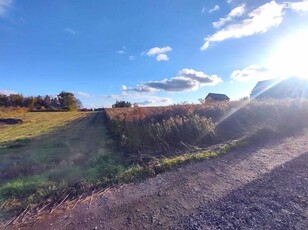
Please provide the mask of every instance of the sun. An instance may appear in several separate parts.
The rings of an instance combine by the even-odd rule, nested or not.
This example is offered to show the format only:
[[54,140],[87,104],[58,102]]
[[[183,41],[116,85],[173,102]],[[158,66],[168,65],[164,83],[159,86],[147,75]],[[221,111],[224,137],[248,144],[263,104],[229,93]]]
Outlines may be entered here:
[[268,63],[268,67],[279,77],[284,77],[295,76],[308,79],[308,30],[304,30],[306,31],[301,31],[285,37],[281,39],[281,41],[277,43],[277,45],[273,51],[273,53],[270,57]]

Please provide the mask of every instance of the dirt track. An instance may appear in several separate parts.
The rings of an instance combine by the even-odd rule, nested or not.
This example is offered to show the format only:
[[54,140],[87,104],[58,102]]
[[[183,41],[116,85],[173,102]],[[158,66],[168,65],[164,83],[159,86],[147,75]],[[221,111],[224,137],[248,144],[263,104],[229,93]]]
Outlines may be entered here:
[[240,227],[246,229],[252,228],[256,229],[273,228],[302,228],[307,225],[308,208],[308,132],[300,135],[273,142],[273,143],[227,154],[216,159],[187,165],[139,183],[125,185],[114,189],[85,203],[80,203],[72,210],[64,211],[64,206],[51,215],[44,216],[32,223],[20,227],[24,229],[170,229],[232,229]]

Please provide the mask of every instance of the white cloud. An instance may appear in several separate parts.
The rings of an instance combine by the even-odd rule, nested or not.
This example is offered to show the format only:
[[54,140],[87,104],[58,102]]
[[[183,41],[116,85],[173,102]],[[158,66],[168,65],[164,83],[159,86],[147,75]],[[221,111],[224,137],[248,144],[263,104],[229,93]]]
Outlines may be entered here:
[[232,0],[227,0],[227,3],[230,4],[234,1]]
[[0,94],[8,95],[13,94],[19,94],[17,92],[10,90],[4,90],[6,89],[2,90],[0,88]]
[[233,71],[231,75],[231,79],[238,82],[241,82],[253,80],[258,80],[258,81],[271,79],[276,77],[273,72],[269,69],[265,67],[257,65],[251,65],[241,70],[237,70]]
[[149,87],[149,86],[141,84],[137,84],[136,87],[128,87],[124,85],[122,85],[122,91],[125,92],[125,91],[127,92],[132,91],[142,93],[153,93],[158,91],[157,89]]
[[172,50],[172,48],[168,46],[160,48],[159,47],[155,47],[150,49],[146,54],[149,56],[154,56],[160,54],[162,54],[168,52]]
[[129,56],[129,60],[132,61],[134,61],[136,59],[135,56],[131,56],[133,55]]
[[179,70],[179,75],[185,78],[188,78],[194,80],[198,82],[203,86],[204,85],[215,85],[222,82],[222,79],[220,78],[216,75],[208,75],[200,71],[198,71],[191,69],[190,69],[185,68],[180,71]]
[[215,5],[214,7],[209,10],[209,13],[212,13],[219,10],[220,9],[219,5]]
[[219,28],[223,26],[227,23],[231,21],[235,18],[241,16],[245,13],[245,6],[244,4],[242,5],[237,7],[232,10],[231,11],[226,17],[222,18],[221,18],[217,21],[212,23],[213,27],[218,28]]
[[161,47],[163,48],[157,47],[152,48],[147,51],[146,51],[141,54],[146,54],[148,56],[152,56],[156,57],[156,60],[159,61],[168,61],[169,59],[169,58],[166,53],[172,51],[172,48],[169,46],[165,46],[167,47]]
[[104,95],[100,97],[102,97],[106,99],[104,101],[108,100],[111,102],[106,106],[111,106],[114,102],[114,100],[123,100],[127,101],[127,100],[134,104],[135,103],[139,105],[140,106],[161,106],[173,104],[173,102],[172,98],[162,97],[135,92],[131,93],[127,92],[122,92],[122,94]]
[[126,48],[127,50],[126,46],[122,46],[122,48],[121,49],[116,51],[116,53],[121,54],[126,54]]
[[157,54],[156,60],[159,61],[168,61],[169,59],[169,57],[165,54],[159,54],[158,56]]
[[234,38],[238,38],[250,36],[255,34],[264,33],[268,31],[271,27],[278,26],[282,22],[283,18],[283,6],[273,1],[260,6],[249,13],[247,18],[239,22],[233,23],[226,26],[216,32],[212,35],[205,38],[205,41],[201,49],[203,51],[207,49],[211,43],[220,42],[224,40]]
[[83,97],[90,97],[90,94],[84,92],[78,91],[79,92],[74,92],[75,95]]
[[175,92],[191,90],[195,90],[205,86],[211,85],[215,85],[223,81],[216,75],[208,75],[200,71],[196,71],[192,69],[181,69],[176,76],[169,79],[165,79],[158,81],[150,81],[142,84],[138,84],[136,87],[130,88],[125,86],[121,86],[123,91],[131,91],[147,93],[153,93],[159,91]]
[[170,98],[162,98],[156,97],[158,98],[150,98],[147,100],[140,102],[134,102],[140,106],[162,106],[169,105],[173,103],[173,100]]
[[122,50],[118,50],[117,52],[116,50],[116,53],[121,54],[126,54],[126,51]]
[[8,11],[12,6],[13,4],[13,0],[0,0],[0,17],[2,17],[6,15]]
[[64,32],[65,31],[73,35],[76,35],[76,31],[70,28],[64,28]]
[[204,6],[201,11],[202,14],[205,13],[206,9]]
[[293,10],[299,13],[303,13],[308,12],[308,0],[305,0],[301,2],[291,2],[290,6],[292,10]]

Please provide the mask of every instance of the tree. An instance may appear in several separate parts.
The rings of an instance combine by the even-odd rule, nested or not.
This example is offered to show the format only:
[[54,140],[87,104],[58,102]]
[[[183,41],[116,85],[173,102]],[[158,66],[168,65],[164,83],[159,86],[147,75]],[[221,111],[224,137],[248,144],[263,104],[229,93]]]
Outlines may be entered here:
[[20,94],[10,94],[9,97],[10,105],[13,106],[17,107],[18,106],[22,107],[24,103],[24,97]]
[[51,97],[48,95],[47,94],[44,98],[44,104],[45,108],[50,108],[51,106]]
[[4,94],[0,94],[0,106],[4,106],[5,107],[9,106],[9,97],[8,96]]
[[82,106],[80,101],[79,100],[75,98],[74,94],[70,92],[66,92],[63,91],[58,95],[58,99],[60,104],[61,109],[70,110],[70,111],[75,110]]
[[24,103],[25,107],[30,108],[28,109],[33,110],[35,108],[36,102],[36,98],[31,96],[30,97],[26,97],[24,100]]
[[60,107],[60,103],[57,97],[53,98],[51,100],[51,109],[54,110],[61,108]]
[[82,102],[78,99],[76,99],[76,105],[77,109],[82,109],[83,107]]
[[130,102],[120,101],[116,101],[116,103],[112,105],[112,108],[119,108],[132,107],[132,104]]

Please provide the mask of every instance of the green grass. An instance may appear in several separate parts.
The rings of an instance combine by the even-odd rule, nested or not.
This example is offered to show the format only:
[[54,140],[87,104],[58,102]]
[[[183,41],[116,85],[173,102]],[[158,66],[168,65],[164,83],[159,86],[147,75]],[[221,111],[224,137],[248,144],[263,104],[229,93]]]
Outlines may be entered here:
[[[4,126],[0,127],[0,154],[1,158],[0,165],[0,205],[5,204],[0,211],[0,217],[17,212],[27,204],[34,204],[46,199],[57,196],[74,184],[83,180],[88,180],[99,177],[98,174],[104,174],[103,168],[99,168],[100,163],[98,160],[101,155],[107,154],[108,151],[103,151],[105,143],[103,140],[105,135],[103,126],[102,115],[97,116],[97,113],[72,112],[60,112],[46,113],[42,112],[21,114],[16,112],[12,113],[0,114],[5,118],[17,118],[25,121],[20,125]],[[90,127],[93,120],[100,122],[96,127]],[[98,168],[94,170],[90,174],[91,168]],[[114,161],[109,164],[115,164]]]
[[9,142],[31,138],[45,134],[51,131],[60,126],[63,126],[75,120],[86,116],[87,113],[79,112],[37,112],[33,113],[29,112],[27,113],[20,113],[22,114],[14,113],[0,113],[0,118],[11,118],[20,119],[24,122],[19,125],[12,125],[1,127],[0,138],[0,144],[4,142]]

